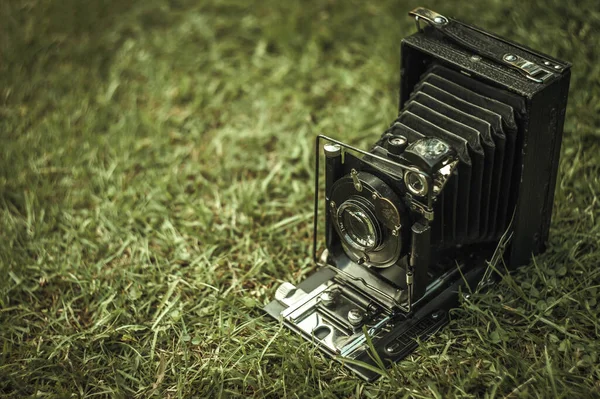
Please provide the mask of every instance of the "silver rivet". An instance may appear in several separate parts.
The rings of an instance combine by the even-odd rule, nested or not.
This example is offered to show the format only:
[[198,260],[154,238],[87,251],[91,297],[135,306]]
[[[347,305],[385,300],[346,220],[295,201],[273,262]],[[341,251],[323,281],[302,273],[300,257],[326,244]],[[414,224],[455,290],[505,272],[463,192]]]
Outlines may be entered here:
[[552,64],[548,61],[544,61],[544,63],[547,67],[548,66]]
[[363,319],[363,314],[360,310],[355,308],[350,310],[347,317],[350,324],[354,326],[360,325],[362,323]]
[[481,59],[481,57],[477,55],[472,55],[470,58],[471,61],[475,62],[479,62]]
[[557,69],[561,69],[561,66],[557,65],[555,65],[554,68]]
[[337,295],[333,292],[329,291],[325,291],[320,295],[320,299],[324,306],[330,306],[335,302]]
[[504,56],[504,60],[509,61],[514,61],[518,58],[516,56],[511,54],[508,54]]
[[438,16],[439,17],[435,17],[433,21],[437,24],[442,24],[447,22],[447,21],[444,17]]
[[442,311],[439,310],[434,312],[431,315],[431,317],[435,320],[439,319],[442,314]]

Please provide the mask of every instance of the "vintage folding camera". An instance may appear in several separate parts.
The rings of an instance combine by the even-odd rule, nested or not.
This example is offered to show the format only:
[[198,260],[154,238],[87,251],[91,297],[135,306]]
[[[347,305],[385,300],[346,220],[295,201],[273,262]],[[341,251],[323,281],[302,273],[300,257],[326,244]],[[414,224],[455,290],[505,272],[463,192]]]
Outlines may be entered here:
[[[379,376],[374,367],[388,366],[415,350],[418,341],[426,338],[448,322],[448,311],[458,303],[459,294],[478,289],[492,280],[494,267],[503,271],[528,263],[532,255],[543,252],[548,235],[570,77],[570,64],[423,8],[409,12],[417,20],[417,32],[401,41],[400,115],[367,152],[322,135],[316,139],[317,165],[315,188],[315,259],[319,270],[297,286],[285,282],[278,288],[274,300],[265,307],[266,312],[369,381]],[[325,199],[319,199],[319,157],[325,161]],[[317,257],[319,222],[324,223],[324,252]]]

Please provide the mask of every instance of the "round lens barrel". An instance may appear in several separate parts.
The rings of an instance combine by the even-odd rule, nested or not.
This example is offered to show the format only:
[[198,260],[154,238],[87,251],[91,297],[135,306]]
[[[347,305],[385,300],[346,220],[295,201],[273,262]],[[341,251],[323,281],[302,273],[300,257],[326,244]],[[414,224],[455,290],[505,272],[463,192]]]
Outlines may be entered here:
[[338,223],[338,228],[344,241],[352,247],[361,251],[368,251],[373,249],[378,246],[380,239],[380,228],[379,223],[375,217],[367,201],[363,201],[354,199],[349,199],[340,206],[337,217]]

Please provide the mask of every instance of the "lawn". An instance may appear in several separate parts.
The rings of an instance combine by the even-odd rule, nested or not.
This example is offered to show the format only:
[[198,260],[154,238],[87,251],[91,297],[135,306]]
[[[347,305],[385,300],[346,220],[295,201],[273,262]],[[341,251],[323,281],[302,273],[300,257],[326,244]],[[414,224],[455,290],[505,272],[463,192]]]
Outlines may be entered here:
[[[1,0],[0,15],[0,397],[162,397],[173,398],[245,396],[264,397],[555,397],[578,398],[600,396],[599,343],[600,231],[600,9],[596,0],[581,0],[575,6],[563,1],[418,2],[306,1],[301,2],[184,0]],[[548,251],[489,290],[462,302],[447,326],[374,384],[365,384],[261,312],[281,281],[298,282],[315,269],[311,261],[313,141],[320,132],[366,148],[380,135],[398,111],[399,41],[416,29],[406,12],[419,5],[465,20],[574,64]]]

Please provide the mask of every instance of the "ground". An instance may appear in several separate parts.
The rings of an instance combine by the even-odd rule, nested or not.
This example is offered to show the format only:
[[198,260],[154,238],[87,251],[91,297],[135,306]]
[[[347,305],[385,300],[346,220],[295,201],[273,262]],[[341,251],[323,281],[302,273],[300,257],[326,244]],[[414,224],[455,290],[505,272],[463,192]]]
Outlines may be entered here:
[[[0,397],[217,397],[237,395],[261,397],[593,397],[600,391],[599,351],[600,218],[600,52],[596,46],[600,28],[598,2],[533,1],[445,2],[278,1],[98,0],[3,0],[0,4],[0,352]],[[419,5],[468,21],[574,64],[548,251],[486,292],[473,295],[452,313],[452,322],[374,384],[365,384],[260,312],[281,281],[298,282],[315,269],[310,258],[314,136],[322,132],[363,147],[374,141],[397,113],[400,39],[416,29],[406,12]]]

